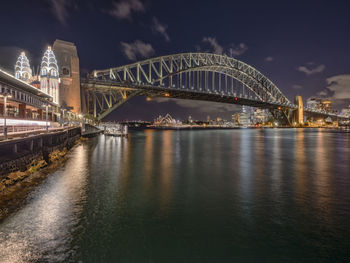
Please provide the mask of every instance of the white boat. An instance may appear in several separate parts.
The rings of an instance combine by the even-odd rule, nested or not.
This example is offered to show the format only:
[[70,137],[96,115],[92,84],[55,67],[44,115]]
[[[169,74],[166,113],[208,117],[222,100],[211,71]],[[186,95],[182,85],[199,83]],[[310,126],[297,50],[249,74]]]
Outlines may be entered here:
[[128,136],[128,126],[126,125],[121,125],[117,124],[115,125],[105,126],[104,133],[105,135],[112,136]]

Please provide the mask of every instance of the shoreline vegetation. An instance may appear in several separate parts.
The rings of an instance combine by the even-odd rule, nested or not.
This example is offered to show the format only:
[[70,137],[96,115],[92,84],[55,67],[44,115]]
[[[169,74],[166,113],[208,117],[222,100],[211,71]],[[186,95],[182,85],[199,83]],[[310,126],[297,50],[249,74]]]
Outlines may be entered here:
[[65,147],[61,150],[56,150],[50,153],[46,161],[45,161],[43,157],[33,160],[31,164],[27,166],[26,171],[18,171],[10,173],[0,181],[0,222],[4,219],[11,213],[17,210],[25,201],[26,197],[52,173],[62,166],[66,162],[68,158],[67,154],[79,144],[87,139],[82,138],[76,141],[74,146],[69,149]]

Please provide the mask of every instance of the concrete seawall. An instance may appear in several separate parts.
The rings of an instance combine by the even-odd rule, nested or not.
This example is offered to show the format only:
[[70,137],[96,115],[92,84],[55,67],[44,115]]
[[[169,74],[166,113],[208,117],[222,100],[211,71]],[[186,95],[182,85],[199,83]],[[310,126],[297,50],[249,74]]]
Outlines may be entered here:
[[58,150],[69,149],[75,144],[76,140],[80,138],[81,134],[81,127],[77,127],[62,131],[46,134],[42,134],[24,138],[11,140],[11,141],[0,142],[0,181],[10,173],[18,171],[25,171],[30,168],[29,166],[36,160],[45,160],[49,165],[50,161],[49,155],[53,152]]

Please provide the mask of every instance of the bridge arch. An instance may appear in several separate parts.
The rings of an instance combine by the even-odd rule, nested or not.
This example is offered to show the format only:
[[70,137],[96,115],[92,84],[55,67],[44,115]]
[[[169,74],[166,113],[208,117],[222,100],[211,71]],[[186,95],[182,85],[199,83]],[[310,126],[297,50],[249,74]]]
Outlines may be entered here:
[[[273,82],[255,68],[243,62],[225,55],[221,55],[208,53],[182,53],[152,58],[122,66],[101,70],[94,70],[93,72],[83,85],[91,90],[106,94],[104,91],[115,92],[124,92],[124,97],[128,97],[128,94],[141,95],[156,95],[163,94],[168,90],[172,92],[181,92],[180,97],[186,98],[186,94],[192,94],[197,93],[210,95],[210,94],[248,99],[262,103],[272,103],[282,105],[293,105],[277,87]],[[98,104],[101,109],[99,116],[102,118],[116,107],[117,103],[109,101],[105,98],[101,98]],[[105,102],[107,106],[107,110],[102,109]]]

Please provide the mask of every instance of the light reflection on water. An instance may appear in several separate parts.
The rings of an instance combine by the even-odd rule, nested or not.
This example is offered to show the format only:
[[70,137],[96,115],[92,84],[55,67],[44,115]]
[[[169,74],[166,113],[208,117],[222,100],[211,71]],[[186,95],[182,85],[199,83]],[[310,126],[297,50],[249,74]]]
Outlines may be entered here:
[[82,212],[86,197],[87,169],[87,146],[78,146],[72,153],[69,161],[51,177],[36,191],[30,197],[30,202],[18,212],[12,215],[3,222],[0,227],[0,262],[35,262],[39,259],[43,261],[62,261],[73,252],[70,247],[70,241],[71,239],[70,230],[78,228],[79,217]]
[[350,258],[350,190],[350,134],[320,130],[286,129],[247,130],[161,131],[148,130],[132,133],[129,139],[100,136],[74,149],[68,162],[60,169],[49,177],[31,196],[27,204],[0,224],[0,261],[9,262],[64,261],[101,262],[242,262],[256,262],[262,259],[268,262],[318,262],[331,260],[341,262]]

